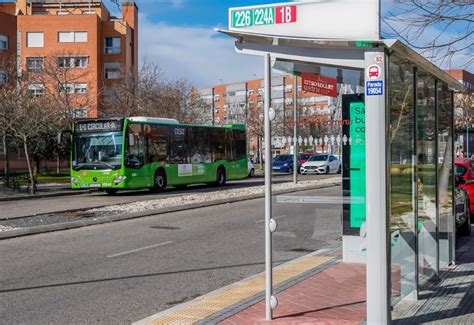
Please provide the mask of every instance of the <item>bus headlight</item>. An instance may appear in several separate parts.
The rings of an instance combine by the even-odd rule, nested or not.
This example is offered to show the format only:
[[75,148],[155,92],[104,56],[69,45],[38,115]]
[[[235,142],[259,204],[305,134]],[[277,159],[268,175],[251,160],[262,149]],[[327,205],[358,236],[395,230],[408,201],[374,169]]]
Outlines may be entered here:
[[71,176],[71,182],[75,184],[77,184],[79,182],[77,178]]
[[114,179],[114,183],[118,183],[123,182],[126,178],[126,176],[118,176]]

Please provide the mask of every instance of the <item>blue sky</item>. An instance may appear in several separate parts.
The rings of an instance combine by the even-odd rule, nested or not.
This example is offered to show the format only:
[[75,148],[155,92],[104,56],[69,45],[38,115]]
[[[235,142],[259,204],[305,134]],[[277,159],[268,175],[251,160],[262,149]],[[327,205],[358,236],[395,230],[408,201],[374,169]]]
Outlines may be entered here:
[[[233,44],[235,40],[217,33],[212,28],[219,27],[227,27],[228,8],[232,7],[273,3],[280,3],[285,1],[256,0],[136,0],[139,10],[139,55],[141,59],[150,61],[158,65],[163,71],[164,76],[170,80],[179,79],[187,79],[189,83],[198,87],[209,86],[223,82],[227,83],[261,77],[263,70],[261,57],[242,55],[235,53]],[[384,16],[388,15],[394,0],[382,0],[382,7]],[[453,60],[454,65],[466,59],[458,57]],[[427,32],[427,37],[436,33],[436,28]],[[111,0],[105,0],[109,2],[109,8],[113,10],[116,5],[110,3]],[[468,54],[472,54],[472,48]]]

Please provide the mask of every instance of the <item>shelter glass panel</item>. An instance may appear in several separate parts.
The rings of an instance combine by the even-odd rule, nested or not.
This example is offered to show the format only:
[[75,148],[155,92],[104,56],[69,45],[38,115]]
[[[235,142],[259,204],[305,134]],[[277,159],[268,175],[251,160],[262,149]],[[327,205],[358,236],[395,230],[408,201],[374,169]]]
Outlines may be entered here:
[[416,174],[417,176],[417,188],[418,192],[417,201],[418,221],[417,219],[418,242],[418,265],[419,285],[422,286],[438,272],[438,249],[437,216],[438,211],[437,202],[437,152],[436,113],[435,97],[436,93],[435,80],[428,74],[418,69],[416,79],[416,137],[417,159],[418,161]]
[[416,223],[415,202],[414,198],[416,194],[415,169],[415,129],[414,116],[415,112],[413,94],[414,80],[413,67],[406,63],[391,56],[389,67],[389,95],[390,141],[390,215],[392,291],[392,304],[414,293],[416,289]]
[[453,252],[454,232],[455,228],[453,214],[453,135],[453,116],[451,94],[446,83],[438,82],[437,89],[438,119],[438,191],[439,213],[439,250],[440,268],[445,267],[454,260]]

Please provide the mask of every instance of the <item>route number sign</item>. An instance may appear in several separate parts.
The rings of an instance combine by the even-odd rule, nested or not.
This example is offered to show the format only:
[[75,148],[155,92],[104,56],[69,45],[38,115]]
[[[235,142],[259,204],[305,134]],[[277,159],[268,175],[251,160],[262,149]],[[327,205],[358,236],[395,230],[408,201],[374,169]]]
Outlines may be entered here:
[[242,28],[256,26],[290,23],[296,22],[296,5],[291,5],[289,6],[264,7],[248,9],[236,10],[231,12],[232,22],[232,27],[237,28]]

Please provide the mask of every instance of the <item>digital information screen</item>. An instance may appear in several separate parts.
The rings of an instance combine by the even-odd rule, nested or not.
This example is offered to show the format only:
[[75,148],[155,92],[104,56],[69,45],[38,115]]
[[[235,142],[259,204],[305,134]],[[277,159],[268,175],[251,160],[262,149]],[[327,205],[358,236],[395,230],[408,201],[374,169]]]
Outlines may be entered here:
[[359,235],[359,231],[362,224],[366,218],[366,208],[365,204],[366,192],[366,169],[365,124],[365,104],[363,95],[343,95],[342,106],[342,119],[351,121],[349,125],[343,125],[342,130],[344,134],[350,137],[350,142],[343,147],[342,157],[343,165],[342,171],[343,183],[342,181],[344,198],[355,198],[357,202],[343,203],[343,235]]
[[89,120],[87,121],[80,121],[75,123],[75,127],[74,129],[76,133],[95,132],[113,132],[122,131],[123,125],[123,120]]

